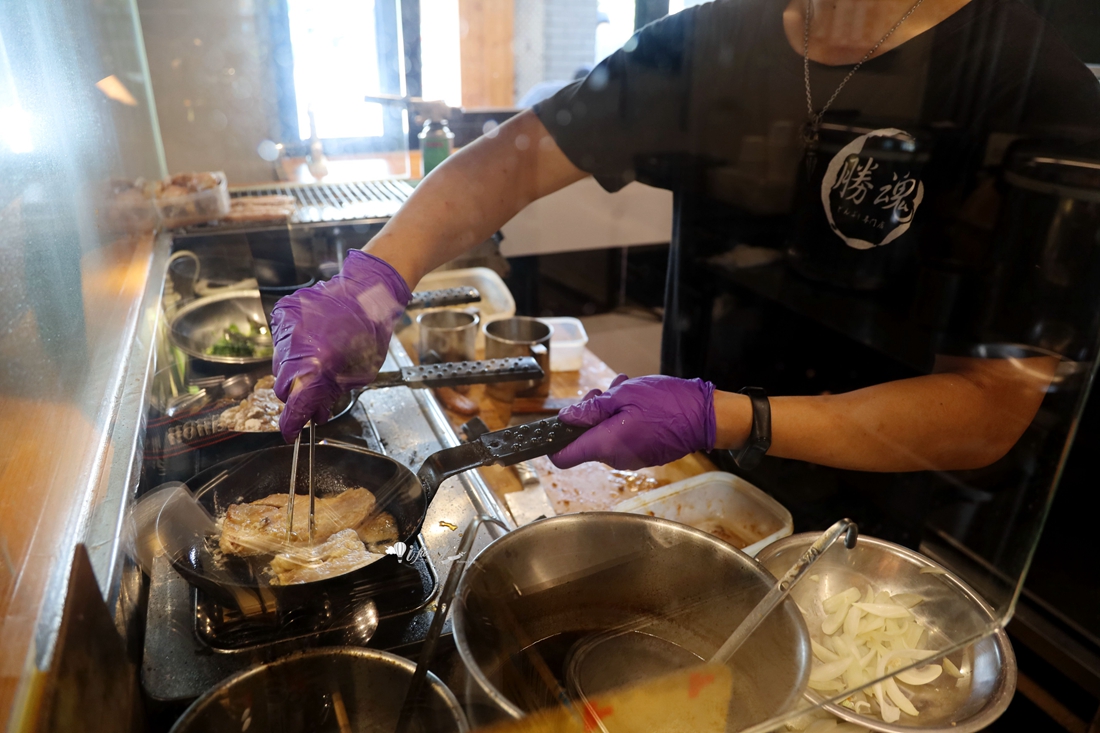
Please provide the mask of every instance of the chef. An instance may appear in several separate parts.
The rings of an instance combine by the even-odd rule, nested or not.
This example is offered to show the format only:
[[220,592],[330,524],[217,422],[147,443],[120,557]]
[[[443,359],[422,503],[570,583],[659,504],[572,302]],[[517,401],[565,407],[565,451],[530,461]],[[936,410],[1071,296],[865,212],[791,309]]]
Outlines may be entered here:
[[[841,290],[889,291],[898,275],[921,296],[916,261],[957,262],[960,253],[982,248],[985,260],[1000,257],[989,233],[1000,202],[996,171],[1010,145],[1038,137],[1086,144],[1100,125],[1100,85],[1055,33],[1018,0],[717,0],[649,24],[589,74],[467,146],[428,176],[364,251],[351,251],[338,276],[281,300],[273,315],[275,391],[286,403],[280,427],[288,441],[310,420],[323,423],[340,392],[370,383],[384,360],[392,331],[420,277],[486,239],[531,202],[591,175],[609,192],[636,181],[673,190],[676,210],[670,267],[683,262],[683,252],[712,246],[719,255],[764,228],[800,275]],[[926,373],[835,393],[784,396],[763,385],[732,385],[728,392],[703,379],[665,376],[618,377],[609,389],[561,412],[562,421],[593,428],[552,459],[561,468],[595,460],[626,469],[666,463],[696,450],[730,449],[745,469],[765,454],[848,470],[878,472],[975,469],[996,462],[1016,444],[1035,416],[1060,359],[1049,342],[1015,355],[988,348],[990,322],[963,311],[935,322]],[[676,355],[675,331],[666,321],[665,353]],[[737,326],[720,338],[739,339]]]

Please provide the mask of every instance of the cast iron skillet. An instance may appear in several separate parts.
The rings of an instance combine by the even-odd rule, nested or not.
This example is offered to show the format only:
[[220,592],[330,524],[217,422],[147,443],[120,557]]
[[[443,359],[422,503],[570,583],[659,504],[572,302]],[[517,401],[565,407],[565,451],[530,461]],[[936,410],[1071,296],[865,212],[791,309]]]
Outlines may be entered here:
[[[375,494],[379,506],[394,516],[402,543],[411,546],[420,531],[430,503],[444,479],[470,469],[490,464],[509,465],[559,451],[587,430],[559,422],[556,417],[487,433],[468,443],[430,455],[416,474],[392,458],[349,444],[321,441],[315,449],[314,487],[317,497],[331,496],[350,488],[363,487]],[[203,529],[168,519],[167,504],[158,521],[158,534],[175,569],[192,584],[225,605],[251,614],[301,606],[326,591],[369,593],[392,569],[398,558],[389,555],[357,570],[319,581],[285,586],[275,585],[256,574],[270,558],[248,560],[236,557],[214,558],[210,549],[217,546],[215,529]],[[230,504],[251,502],[272,494],[287,493],[293,447],[281,446],[261,450],[217,464],[187,482],[197,501],[214,519],[224,515]],[[300,452],[299,477],[304,476],[307,449]],[[308,511],[308,502],[300,502],[299,511]]]

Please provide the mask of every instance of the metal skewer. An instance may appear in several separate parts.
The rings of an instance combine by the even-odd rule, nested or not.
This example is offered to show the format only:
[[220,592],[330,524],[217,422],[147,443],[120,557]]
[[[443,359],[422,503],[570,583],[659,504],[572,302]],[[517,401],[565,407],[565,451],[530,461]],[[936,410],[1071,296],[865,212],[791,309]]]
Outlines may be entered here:
[[309,457],[308,480],[309,505],[308,537],[311,548],[314,541],[315,513],[315,504],[314,483],[313,479],[314,471],[315,433],[314,427],[311,420],[307,425],[310,431]]
[[298,460],[301,438],[300,432],[295,441],[293,451],[290,482],[289,495],[287,507],[287,521],[286,544],[290,545],[292,540],[296,482]]

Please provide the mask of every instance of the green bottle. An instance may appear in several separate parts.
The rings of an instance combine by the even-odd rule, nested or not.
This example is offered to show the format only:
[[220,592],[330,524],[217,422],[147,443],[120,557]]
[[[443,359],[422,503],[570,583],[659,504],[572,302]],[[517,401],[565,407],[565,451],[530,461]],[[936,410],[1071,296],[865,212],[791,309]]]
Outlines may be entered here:
[[421,171],[422,177],[426,176],[449,156],[453,149],[454,134],[447,126],[447,121],[438,122],[431,120],[427,120],[418,136],[421,154]]

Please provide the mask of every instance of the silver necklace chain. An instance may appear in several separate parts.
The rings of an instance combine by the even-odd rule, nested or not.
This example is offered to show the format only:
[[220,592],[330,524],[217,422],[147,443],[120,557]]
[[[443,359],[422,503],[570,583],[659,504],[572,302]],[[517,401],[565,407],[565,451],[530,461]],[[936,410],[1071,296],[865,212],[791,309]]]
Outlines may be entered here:
[[809,134],[811,140],[816,141],[818,131],[822,119],[824,115],[834,102],[841,91],[852,77],[917,9],[924,0],[918,0],[894,25],[853,67],[847,74],[819,112],[815,113],[813,107],[810,81],[809,60],[809,47],[810,27],[812,12],[812,0],[806,0],[806,8],[804,26],[804,75],[807,109],[810,126]]

